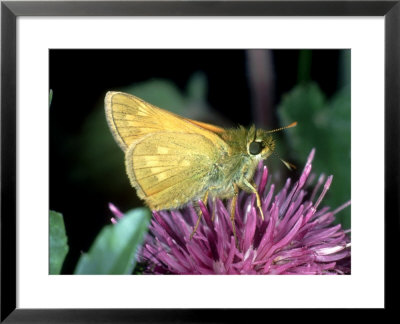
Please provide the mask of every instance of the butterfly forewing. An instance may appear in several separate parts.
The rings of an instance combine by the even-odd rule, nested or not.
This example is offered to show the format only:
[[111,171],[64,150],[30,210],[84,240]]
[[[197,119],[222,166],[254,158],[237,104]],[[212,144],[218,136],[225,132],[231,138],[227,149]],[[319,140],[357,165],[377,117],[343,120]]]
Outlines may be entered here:
[[198,133],[208,138],[216,144],[221,145],[225,144],[213,131],[218,133],[224,131],[221,128],[211,125],[183,118],[172,113],[156,107],[132,95],[119,92],[108,92],[105,99],[105,105],[107,121],[114,137],[121,148],[126,151],[132,143],[145,136],[151,133],[156,133],[162,131],[181,131],[187,133]]
[[215,145],[207,138],[198,134],[191,134],[166,132],[149,135],[131,145],[126,154],[126,166],[128,174],[132,184],[137,190],[139,194],[148,204],[153,209],[165,209],[179,207],[183,201],[191,201],[203,195],[209,182],[209,178],[212,173],[214,164],[219,156]]

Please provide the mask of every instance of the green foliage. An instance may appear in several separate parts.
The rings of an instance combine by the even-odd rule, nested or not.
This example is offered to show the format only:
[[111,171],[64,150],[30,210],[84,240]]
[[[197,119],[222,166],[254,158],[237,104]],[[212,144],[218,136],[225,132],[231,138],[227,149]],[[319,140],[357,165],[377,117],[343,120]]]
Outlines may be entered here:
[[70,138],[68,143],[71,152],[74,152],[74,158],[71,162],[72,166],[69,176],[78,184],[85,183],[91,184],[91,189],[99,190],[96,192],[90,193],[100,195],[104,192],[109,196],[120,196],[129,193],[131,197],[135,195],[130,190],[129,180],[126,174],[124,164],[124,153],[115,142],[107,125],[104,111],[104,107],[98,107],[87,119],[82,128],[82,131],[77,138]]
[[185,93],[180,90],[173,82],[165,79],[152,79],[142,83],[138,83],[120,90],[129,93],[141,98],[150,103],[161,108],[166,109],[174,113],[188,117],[187,110],[193,102],[200,102],[205,101],[207,90],[207,80],[204,74],[199,72],[193,74],[188,81]]
[[50,89],[49,94],[49,108],[51,105],[52,100],[53,96],[53,92],[52,89]]
[[49,216],[49,233],[50,239],[49,258],[49,262],[50,274],[60,274],[61,269],[65,258],[69,250],[67,242],[67,238],[62,214],[58,213],[54,211],[50,211]]
[[186,86],[186,91],[187,95],[190,100],[195,100],[200,102],[206,100],[207,92],[207,79],[204,73],[200,72],[195,72],[188,81],[187,88]]
[[300,83],[309,82],[311,77],[310,72],[311,72],[312,58],[312,50],[301,50],[299,53],[298,75],[298,82]]
[[[322,173],[335,176],[330,189],[322,204],[335,208],[350,199],[350,173],[351,165],[350,160],[351,140],[350,117],[351,112],[350,101],[350,87],[345,87],[328,101],[316,83],[309,82],[297,86],[284,96],[279,108],[279,113],[282,125],[286,125],[294,121],[298,121],[298,126],[286,133],[292,151],[299,161],[305,161],[312,148],[316,147],[316,156],[313,162],[313,171],[318,175]],[[345,228],[350,228],[350,207],[336,215]]]
[[117,224],[105,226],[99,234],[90,248],[88,253],[83,254],[79,260],[74,274],[131,274],[135,266],[135,257],[138,249],[142,243],[144,236],[147,232],[150,218],[150,212],[145,208],[137,208],[126,213],[123,218],[119,220]]

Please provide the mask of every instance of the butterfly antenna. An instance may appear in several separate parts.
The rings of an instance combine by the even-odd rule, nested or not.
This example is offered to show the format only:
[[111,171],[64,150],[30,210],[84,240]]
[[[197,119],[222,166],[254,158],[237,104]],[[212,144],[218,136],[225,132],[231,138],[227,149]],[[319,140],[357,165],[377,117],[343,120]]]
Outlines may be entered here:
[[268,131],[265,132],[267,133],[271,133],[280,131],[286,129],[294,127],[297,125],[297,122],[294,122],[286,126],[276,129]]
[[[296,169],[296,166],[293,164],[284,160],[274,151],[273,152],[287,168],[292,171],[292,170]],[[294,122],[286,126],[272,130],[266,132],[268,133],[271,133],[280,131],[286,129],[294,127],[297,125],[297,121]]]

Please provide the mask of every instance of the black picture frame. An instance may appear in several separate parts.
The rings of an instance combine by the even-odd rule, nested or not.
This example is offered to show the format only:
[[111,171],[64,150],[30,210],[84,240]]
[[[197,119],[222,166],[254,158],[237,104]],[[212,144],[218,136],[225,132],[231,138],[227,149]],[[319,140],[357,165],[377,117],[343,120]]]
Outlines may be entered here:
[[[247,312],[244,310],[215,310],[211,313],[200,310],[168,309],[101,309],[16,309],[16,176],[16,53],[16,19],[20,16],[379,16],[385,18],[385,207],[385,310],[393,309],[396,305],[394,294],[399,281],[393,265],[398,254],[396,243],[399,233],[399,151],[400,65],[400,0],[387,1],[267,1],[76,1],[1,1],[1,8],[1,322],[10,323],[28,323],[33,322],[44,323],[131,322],[171,322],[178,323],[201,322],[234,322],[238,312]],[[263,310],[246,310],[250,312],[262,312]]]

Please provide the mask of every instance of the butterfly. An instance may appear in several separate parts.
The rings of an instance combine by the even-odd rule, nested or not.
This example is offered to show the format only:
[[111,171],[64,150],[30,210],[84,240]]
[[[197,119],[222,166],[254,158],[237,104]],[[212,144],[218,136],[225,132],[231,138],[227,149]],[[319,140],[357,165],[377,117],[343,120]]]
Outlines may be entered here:
[[[211,198],[215,205],[215,199],[232,199],[230,210],[233,234],[237,243],[234,216],[239,189],[255,194],[257,205],[261,218],[264,217],[261,205],[261,200],[255,184],[252,179],[259,162],[268,158],[275,150],[275,141],[271,133],[295,126],[296,122],[284,127],[270,131],[257,129],[254,125],[247,129],[243,127],[228,129],[182,117],[155,106],[131,94],[109,91],[105,97],[105,109],[107,121],[112,134],[117,143],[125,153],[125,168],[131,184],[135,189],[138,195],[153,210],[175,209],[200,200],[204,202]],[[191,235],[197,230],[201,217],[201,213]],[[294,166],[282,160],[289,169]]]

